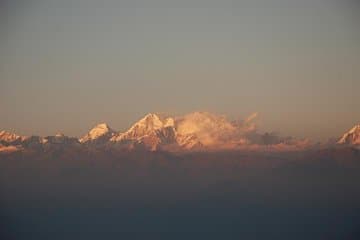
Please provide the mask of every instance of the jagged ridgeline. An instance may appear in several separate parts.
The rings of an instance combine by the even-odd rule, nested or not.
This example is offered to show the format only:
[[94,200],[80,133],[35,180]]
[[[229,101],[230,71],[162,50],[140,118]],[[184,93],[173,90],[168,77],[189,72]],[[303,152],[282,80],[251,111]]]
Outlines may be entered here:
[[[5,131],[0,131],[0,152],[11,152],[23,150],[34,150],[45,151],[52,148],[69,148],[73,147],[77,148],[94,149],[105,148],[103,149],[113,148],[121,150],[132,150],[167,151],[171,152],[182,151],[232,150],[271,151],[293,151],[307,149],[315,146],[311,142],[306,139],[297,139],[289,137],[281,137],[271,133],[260,133],[256,127],[256,114],[254,114],[244,120],[234,121],[230,121],[224,116],[214,114],[206,112],[195,112],[183,116],[173,117],[164,117],[158,114],[150,113],[145,116],[134,124],[127,131],[116,131],[105,123],[101,123],[97,125],[81,138],[69,137],[62,134],[57,134],[53,136],[42,137],[38,136],[21,136]],[[360,146],[360,125],[357,125],[348,132],[343,135],[337,142],[338,145],[343,145]]]

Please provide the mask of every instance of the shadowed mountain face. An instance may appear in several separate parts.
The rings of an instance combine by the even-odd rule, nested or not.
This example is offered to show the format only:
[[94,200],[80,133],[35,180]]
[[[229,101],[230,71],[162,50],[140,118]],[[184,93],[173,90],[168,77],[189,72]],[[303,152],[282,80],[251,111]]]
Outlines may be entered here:
[[143,151],[125,151],[113,148],[103,149],[76,147],[50,148],[45,151],[19,151],[0,155],[0,207],[1,239],[114,239],[124,238],[189,239],[358,239],[360,222],[360,174],[360,152],[355,148],[343,147],[325,148],[321,150],[282,152],[265,152],[241,151],[176,153]]

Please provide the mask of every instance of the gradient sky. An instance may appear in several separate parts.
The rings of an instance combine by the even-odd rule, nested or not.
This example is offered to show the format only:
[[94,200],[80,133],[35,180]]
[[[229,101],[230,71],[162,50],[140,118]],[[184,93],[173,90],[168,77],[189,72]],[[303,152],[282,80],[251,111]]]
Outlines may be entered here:
[[115,129],[122,130],[148,112],[160,112],[176,115],[199,110],[225,114],[232,118],[243,117],[254,112],[259,112],[261,131],[275,131],[281,134],[323,140],[339,135],[360,121],[360,32],[358,14],[359,6],[353,1],[311,0],[247,0],[243,1],[217,0],[100,0],[42,0],[1,2],[0,49],[0,128],[23,134],[50,135],[60,131],[68,135],[81,136],[98,122],[106,122]]

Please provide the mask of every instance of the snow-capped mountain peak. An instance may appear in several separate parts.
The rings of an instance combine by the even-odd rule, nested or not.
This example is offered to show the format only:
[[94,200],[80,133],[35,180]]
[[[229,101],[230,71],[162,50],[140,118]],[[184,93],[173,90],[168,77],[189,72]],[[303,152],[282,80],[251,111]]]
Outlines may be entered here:
[[8,132],[3,130],[4,131],[0,131],[0,141],[6,142],[9,143],[17,141],[21,140],[20,141],[24,138],[24,137],[17,135],[13,133]]
[[149,135],[154,134],[154,132],[169,127],[174,127],[175,121],[171,118],[163,119],[156,114],[152,113],[149,113],[133,125],[132,124],[131,128],[124,133],[120,133],[114,136],[111,140],[116,142],[124,140],[130,140],[139,139]]
[[90,130],[89,135],[92,139],[95,139],[101,136],[110,132],[115,132],[105,123],[100,123]]
[[110,137],[116,132],[105,123],[101,123],[99,124],[98,124],[93,128],[83,137],[78,140],[82,143],[84,143],[85,142],[97,140],[99,138],[107,136],[108,137]]
[[147,131],[146,130],[150,131],[159,129],[163,127],[164,125],[165,124],[161,121],[159,116],[153,113],[150,113],[148,114],[136,123],[129,129],[129,133],[130,131],[143,130]]
[[356,125],[341,137],[339,141],[336,143],[341,144],[358,145],[360,145],[360,124],[359,124],[357,125]]

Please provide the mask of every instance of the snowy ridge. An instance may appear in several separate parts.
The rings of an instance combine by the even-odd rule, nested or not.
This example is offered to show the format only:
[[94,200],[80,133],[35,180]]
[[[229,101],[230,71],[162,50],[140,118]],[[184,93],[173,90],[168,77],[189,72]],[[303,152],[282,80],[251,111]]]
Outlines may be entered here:
[[[304,149],[310,145],[308,141],[278,137],[278,136],[266,133],[264,134],[257,133],[256,121],[257,113],[253,114],[249,117],[243,120],[229,121],[225,116],[214,114],[207,112],[194,112],[183,116],[173,117],[163,117],[154,113],[149,113],[132,125],[129,129],[123,132],[119,132],[112,129],[105,123],[101,123],[90,129],[88,133],[79,139],[59,134],[53,136],[41,137],[36,136],[26,137],[21,137],[15,134],[3,131],[0,132],[0,144],[7,147],[10,145],[20,149],[35,149],[41,151],[54,148],[59,148],[63,149],[72,147],[88,149],[111,148],[121,150],[128,150],[145,149],[151,151],[186,151],[209,150],[259,149],[275,149],[275,151]],[[348,135],[360,131],[355,129],[350,131],[343,139],[348,139]]]
[[147,135],[151,135],[152,134],[156,131],[167,127],[173,127],[174,125],[174,120],[171,118],[166,119],[162,120],[160,118],[157,114],[151,113],[149,113],[144,117],[137,122],[128,130],[124,133],[119,133],[115,135],[115,136],[111,138],[111,141],[118,142],[124,140],[132,140],[141,138]]
[[360,145],[360,124],[355,126],[343,135],[337,143],[339,144],[356,145]]
[[13,133],[8,132],[3,130],[4,131],[0,131],[0,141],[4,142],[9,143],[21,140],[25,138],[25,137],[17,135]]
[[111,138],[115,132],[112,128],[111,128],[105,123],[100,123],[90,130],[88,134],[79,139],[79,142],[84,143],[93,141],[97,140],[101,138],[107,137],[108,138],[107,140]]
[[159,149],[160,145],[174,144],[176,136],[175,124],[175,120],[172,118],[166,118],[164,119],[157,115],[158,114],[150,113],[144,117],[130,127],[130,129],[123,133],[120,132],[114,135],[110,140],[112,142],[118,145],[122,143],[133,143],[138,146],[144,147],[147,149],[154,151]]

